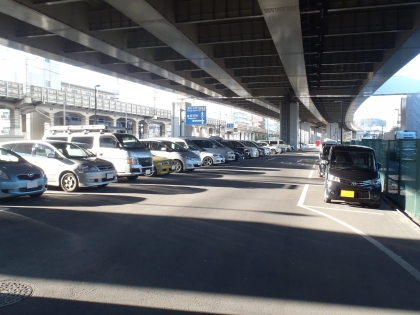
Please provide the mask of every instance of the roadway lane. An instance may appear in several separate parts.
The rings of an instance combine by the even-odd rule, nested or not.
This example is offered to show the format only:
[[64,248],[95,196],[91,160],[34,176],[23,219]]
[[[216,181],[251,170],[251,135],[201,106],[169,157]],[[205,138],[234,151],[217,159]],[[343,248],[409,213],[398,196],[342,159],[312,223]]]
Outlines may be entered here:
[[[140,178],[133,182],[125,180],[102,189],[83,189],[72,195],[53,188],[39,199],[24,198],[0,203],[0,228],[2,235],[0,246],[0,311],[2,315],[23,314],[226,314],[420,314],[420,230],[399,213],[393,211],[383,202],[380,210],[339,203],[326,204],[322,202],[323,179],[319,178],[315,167],[316,151],[307,151],[259,158],[158,178]],[[24,288],[33,288],[31,296],[17,303],[3,307],[11,297],[5,295],[11,287]]]

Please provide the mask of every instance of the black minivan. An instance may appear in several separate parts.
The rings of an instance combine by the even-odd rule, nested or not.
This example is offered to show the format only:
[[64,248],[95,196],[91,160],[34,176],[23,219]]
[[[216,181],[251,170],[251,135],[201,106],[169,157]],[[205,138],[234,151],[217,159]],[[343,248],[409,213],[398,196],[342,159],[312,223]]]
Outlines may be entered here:
[[340,200],[350,202],[358,202],[376,208],[380,207],[381,201],[381,193],[382,189],[379,171],[381,165],[376,160],[375,152],[372,148],[363,146],[343,145],[336,145],[331,147],[327,164],[324,188],[324,202],[329,203],[333,200]]

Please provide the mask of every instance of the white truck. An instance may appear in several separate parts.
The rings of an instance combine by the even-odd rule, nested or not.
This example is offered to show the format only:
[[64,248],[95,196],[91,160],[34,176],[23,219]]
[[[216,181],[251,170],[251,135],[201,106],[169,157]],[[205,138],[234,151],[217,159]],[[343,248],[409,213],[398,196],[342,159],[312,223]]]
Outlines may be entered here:
[[413,131],[402,131],[398,130],[400,131],[392,131],[384,133],[384,140],[390,140],[409,139],[417,139],[417,132]]

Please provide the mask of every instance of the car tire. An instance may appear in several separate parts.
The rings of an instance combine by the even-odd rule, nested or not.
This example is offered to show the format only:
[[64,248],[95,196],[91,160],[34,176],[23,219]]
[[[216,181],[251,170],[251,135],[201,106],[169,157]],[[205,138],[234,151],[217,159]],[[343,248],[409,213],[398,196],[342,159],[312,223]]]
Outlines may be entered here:
[[271,149],[271,153],[272,155],[276,154],[276,150],[275,149]]
[[203,160],[202,165],[205,166],[212,166],[214,163],[212,158],[208,156],[204,157]]
[[60,187],[66,192],[74,192],[78,190],[79,188],[78,180],[75,174],[71,173],[72,172],[68,172],[63,174],[60,180]]
[[135,180],[139,177],[137,175],[135,176],[127,176],[127,179],[131,181]]
[[331,203],[331,199],[327,197],[327,193],[325,189],[324,190],[324,202],[327,203]]
[[381,201],[379,201],[379,202],[371,204],[370,207],[374,209],[378,209],[381,205]]
[[155,167],[152,173],[151,171],[149,174],[145,174],[145,176],[149,177],[153,177],[157,175],[157,172]]
[[179,160],[174,160],[175,162],[176,168],[174,172],[177,173],[179,173],[183,171],[184,170],[183,163]]
[[42,193],[44,192],[30,195],[31,198],[37,198],[41,196],[42,195],[44,194]]

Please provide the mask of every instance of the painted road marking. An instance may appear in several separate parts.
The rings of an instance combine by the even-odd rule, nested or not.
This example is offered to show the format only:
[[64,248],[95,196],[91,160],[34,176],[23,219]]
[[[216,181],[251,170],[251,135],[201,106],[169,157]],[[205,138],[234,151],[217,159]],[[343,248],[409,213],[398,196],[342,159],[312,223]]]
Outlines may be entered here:
[[383,216],[384,214],[382,213],[372,212],[356,210],[347,209],[337,208],[322,207],[316,206],[310,206],[308,207],[315,208],[324,209],[336,211],[353,212],[358,213],[362,213],[375,215],[379,215]]
[[366,240],[383,252],[391,258],[412,275],[420,282],[420,272],[399,256],[382,244],[373,238],[361,231],[349,224],[330,215],[318,210],[313,209],[309,206],[305,206],[304,203],[309,186],[306,184],[303,190],[297,205],[300,207],[316,213],[332,220],[347,228],[357,234],[361,236]]

